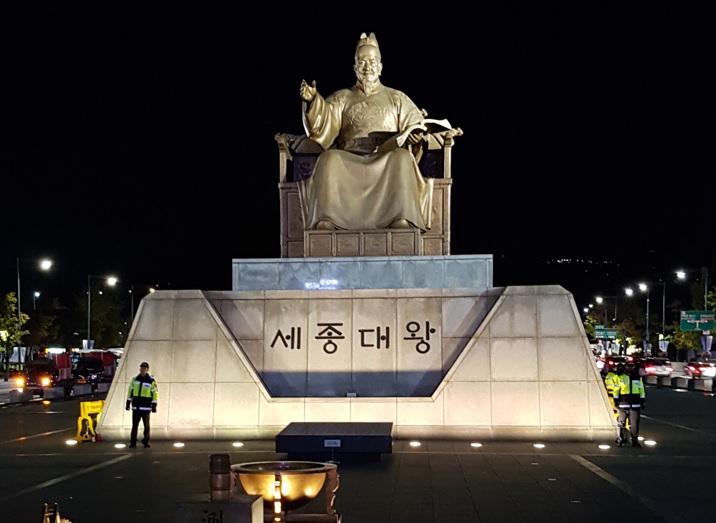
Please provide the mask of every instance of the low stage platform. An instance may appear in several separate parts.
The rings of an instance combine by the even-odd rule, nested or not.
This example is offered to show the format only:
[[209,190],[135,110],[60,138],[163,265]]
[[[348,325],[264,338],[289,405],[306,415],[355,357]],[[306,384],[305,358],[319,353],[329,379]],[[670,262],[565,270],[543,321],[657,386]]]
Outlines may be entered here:
[[338,422],[334,423],[318,422],[292,422],[275,436],[276,452],[283,452],[288,453],[289,457],[331,460],[339,458],[344,459],[350,458],[375,457],[379,458],[381,454],[392,452],[392,434],[393,424],[389,422]]

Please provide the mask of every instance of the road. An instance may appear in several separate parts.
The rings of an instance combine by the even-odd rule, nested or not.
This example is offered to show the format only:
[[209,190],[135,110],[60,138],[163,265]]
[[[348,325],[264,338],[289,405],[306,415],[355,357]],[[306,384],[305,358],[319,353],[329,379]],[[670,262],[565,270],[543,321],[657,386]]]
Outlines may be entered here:
[[[428,441],[416,449],[404,441],[394,441],[393,452],[374,462],[340,462],[341,482],[335,504],[345,523],[532,522],[600,522],[616,518],[632,522],[682,522],[710,520],[714,506],[710,494],[716,462],[716,398],[711,394],[648,387],[641,435],[656,441],[655,447],[639,449],[611,447],[601,451],[595,442],[551,442],[539,451],[529,442],[486,441],[477,449],[465,441]],[[275,453],[273,441],[247,441],[242,448],[235,448],[230,441],[188,441],[179,449],[169,441],[152,441],[151,449],[114,448],[115,442],[65,444],[76,436],[80,398],[0,406],[0,521],[40,523],[43,503],[58,503],[61,515],[74,523],[130,521],[134,523],[179,521],[178,503],[208,500],[210,455],[228,453],[232,464],[255,461],[284,460],[287,456]]]

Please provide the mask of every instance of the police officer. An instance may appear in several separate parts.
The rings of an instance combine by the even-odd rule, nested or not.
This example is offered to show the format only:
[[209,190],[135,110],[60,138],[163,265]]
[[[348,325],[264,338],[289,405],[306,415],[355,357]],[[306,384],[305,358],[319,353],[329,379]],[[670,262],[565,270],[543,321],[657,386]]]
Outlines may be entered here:
[[619,387],[619,382],[618,375],[624,372],[625,365],[622,363],[618,363],[615,370],[611,370],[606,374],[604,378],[604,382],[610,401],[615,417],[618,414],[617,407],[614,400],[614,396],[616,391]]
[[616,444],[622,448],[625,438],[626,426],[628,420],[632,447],[642,448],[638,440],[640,416],[641,410],[645,408],[645,389],[642,377],[640,376],[639,371],[634,364],[630,362],[626,366],[623,372],[618,376],[619,386],[615,392],[614,399],[618,409],[618,422],[617,437]]
[[156,413],[158,393],[157,383],[155,379],[148,374],[149,366],[148,362],[142,362],[140,366],[140,374],[133,378],[129,386],[128,395],[126,403],[126,410],[133,409],[132,416],[132,427],[129,448],[136,448],[138,427],[140,418],[142,420],[144,430],[142,443],[145,448],[149,448],[150,426],[150,412]]

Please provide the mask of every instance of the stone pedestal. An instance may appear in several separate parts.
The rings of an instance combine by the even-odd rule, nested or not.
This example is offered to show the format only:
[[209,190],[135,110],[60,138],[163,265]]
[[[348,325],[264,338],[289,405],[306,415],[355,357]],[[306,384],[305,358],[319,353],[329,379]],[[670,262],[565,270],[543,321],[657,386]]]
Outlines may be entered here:
[[234,494],[230,500],[224,501],[198,501],[180,502],[176,504],[172,521],[176,523],[193,523],[202,521],[206,522],[213,521],[227,523],[264,523],[264,511],[263,500],[261,496],[251,496],[244,494]]

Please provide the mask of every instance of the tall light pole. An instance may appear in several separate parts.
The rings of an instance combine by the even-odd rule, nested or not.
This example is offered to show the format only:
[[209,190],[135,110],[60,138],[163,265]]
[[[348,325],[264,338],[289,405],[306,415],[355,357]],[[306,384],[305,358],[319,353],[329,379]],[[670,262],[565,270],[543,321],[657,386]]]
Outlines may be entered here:
[[41,294],[37,291],[36,290],[33,294],[33,310],[36,310],[36,302],[37,298],[39,298]]
[[[594,299],[598,302],[596,303],[602,304],[605,299],[614,299],[615,306],[614,307],[614,311],[613,324],[615,325],[617,322],[617,318],[618,296],[598,296]],[[605,312],[604,310],[605,320],[605,328],[607,321],[607,310],[605,305]]]
[[[16,258],[17,282],[17,302],[18,324],[18,333],[20,332],[22,320],[21,319],[21,288],[20,265],[20,261],[38,261],[40,269],[46,271],[50,269],[52,265],[52,261],[48,259],[35,259],[37,258],[28,259],[20,258]],[[18,347],[19,345],[19,339],[18,341]]]
[[650,292],[649,285],[642,283],[639,284],[639,288],[642,292],[646,292],[646,336],[645,351],[649,356],[650,350],[650,326],[649,322],[650,310]]
[[117,283],[118,279],[112,276],[108,277],[97,276],[88,274],[87,279],[87,345],[86,349],[90,349],[91,331],[91,279],[104,279],[107,285],[113,286]]
[[704,281],[704,306],[703,310],[708,310],[707,298],[708,292],[708,284],[709,276],[707,267],[705,265],[700,269],[683,269],[675,272],[678,279],[685,280],[687,272],[701,272],[703,283]]
[[642,292],[646,292],[647,296],[646,301],[647,305],[646,312],[646,328],[648,351],[651,352],[649,323],[650,309],[650,286],[655,285],[662,285],[662,333],[662,338],[665,337],[665,298],[666,282],[655,282],[639,283],[639,288]]

